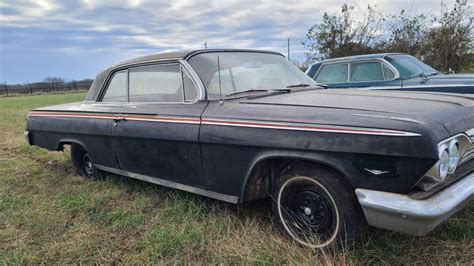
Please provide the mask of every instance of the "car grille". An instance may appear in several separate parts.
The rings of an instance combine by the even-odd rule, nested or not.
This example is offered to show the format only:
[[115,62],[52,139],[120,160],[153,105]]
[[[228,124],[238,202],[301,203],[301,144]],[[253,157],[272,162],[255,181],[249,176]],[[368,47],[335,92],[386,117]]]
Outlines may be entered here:
[[461,165],[473,159],[474,159],[474,133],[473,131],[474,129],[467,131],[472,133],[467,137],[469,137],[471,141],[471,145],[464,153],[461,159],[460,160],[459,165]]
[[474,158],[474,145],[471,145],[464,153],[462,158],[460,160],[459,165],[461,165],[465,163]]

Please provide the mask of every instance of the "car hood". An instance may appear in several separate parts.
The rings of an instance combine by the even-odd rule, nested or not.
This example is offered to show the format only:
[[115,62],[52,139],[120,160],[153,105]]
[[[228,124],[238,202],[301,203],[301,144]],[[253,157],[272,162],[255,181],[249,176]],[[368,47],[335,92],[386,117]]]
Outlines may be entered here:
[[474,95],[448,94],[421,92],[414,93],[389,91],[362,91],[349,89],[347,90],[311,90],[271,96],[248,98],[240,102],[246,104],[283,106],[316,108],[329,113],[339,112],[341,114],[345,114],[342,124],[351,124],[358,123],[354,116],[362,116],[376,118],[393,118],[396,120],[422,124],[435,122],[441,125],[447,130],[449,134],[456,134],[474,128]]

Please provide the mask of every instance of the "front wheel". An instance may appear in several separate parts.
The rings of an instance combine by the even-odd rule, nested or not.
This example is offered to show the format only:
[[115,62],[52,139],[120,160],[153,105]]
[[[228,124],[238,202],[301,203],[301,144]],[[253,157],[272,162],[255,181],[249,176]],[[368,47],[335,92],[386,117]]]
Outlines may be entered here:
[[357,237],[365,221],[353,190],[336,174],[326,168],[298,165],[283,173],[276,182],[272,190],[272,208],[278,224],[281,229],[296,242],[311,248],[340,247],[352,245]]

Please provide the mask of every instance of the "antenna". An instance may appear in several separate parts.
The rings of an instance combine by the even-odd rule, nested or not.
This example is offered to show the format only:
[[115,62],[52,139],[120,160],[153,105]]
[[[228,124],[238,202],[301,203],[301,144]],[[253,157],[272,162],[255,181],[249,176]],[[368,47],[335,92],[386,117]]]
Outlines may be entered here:
[[287,42],[287,59],[290,60],[290,40],[288,37]]
[[219,87],[220,99],[222,102],[222,93],[221,80],[220,65],[220,58],[221,57],[217,56],[217,60],[218,74]]

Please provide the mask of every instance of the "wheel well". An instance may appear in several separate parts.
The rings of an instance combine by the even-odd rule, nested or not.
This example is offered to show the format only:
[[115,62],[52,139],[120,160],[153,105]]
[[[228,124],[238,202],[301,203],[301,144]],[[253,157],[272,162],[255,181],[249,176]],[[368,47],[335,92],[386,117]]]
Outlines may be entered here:
[[242,202],[250,201],[265,198],[270,196],[271,191],[274,180],[284,172],[300,164],[311,165],[315,167],[322,167],[340,176],[344,179],[348,180],[348,184],[352,186],[352,184],[342,172],[331,166],[322,162],[315,161],[310,159],[292,158],[280,157],[282,158],[269,158],[258,161],[253,167],[248,178],[244,189]]
[[57,151],[64,151],[64,146],[67,145],[76,145],[80,147],[81,149],[85,150],[85,147],[80,142],[72,140],[62,140],[58,142]]

